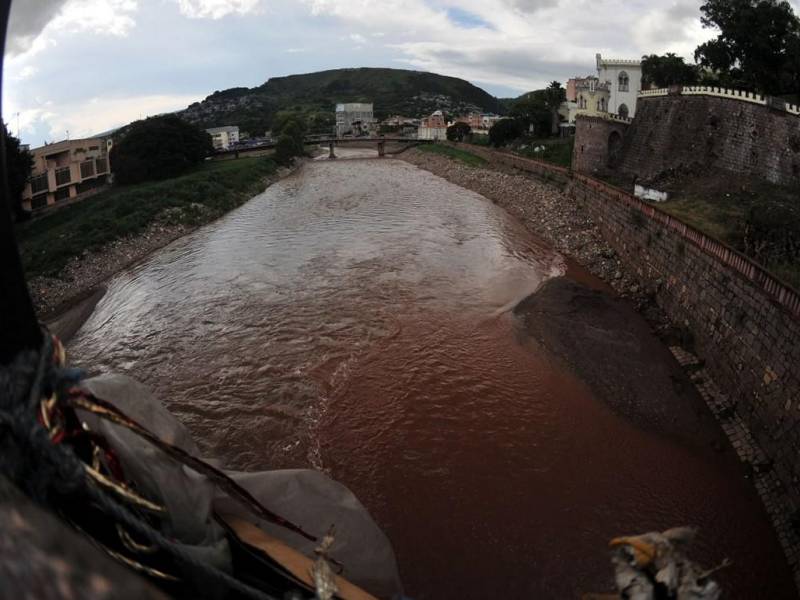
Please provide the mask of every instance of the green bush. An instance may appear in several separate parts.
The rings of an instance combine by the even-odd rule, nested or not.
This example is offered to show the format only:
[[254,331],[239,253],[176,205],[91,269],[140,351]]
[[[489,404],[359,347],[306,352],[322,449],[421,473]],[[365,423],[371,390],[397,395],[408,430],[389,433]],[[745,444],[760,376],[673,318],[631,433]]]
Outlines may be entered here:
[[273,157],[275,162],[282,166],[289,166],[294,162],[294,158],[299,154],[296,141],[288,134],[284,133],[279,136],[277,141]]
[[496,147],[504,146],[521,136],[525,130],[522,122],[516,119],[506,118],[498,121],[489,129],[489,137],[492,145]]
[[211,137],[204,131],[173,115],[165,115],[134,122],[121,133],[111,152],[111,163],[116,182],[120,184],[132,184],[152,180],[162,180],[178,176],[202,161],[213,152]]

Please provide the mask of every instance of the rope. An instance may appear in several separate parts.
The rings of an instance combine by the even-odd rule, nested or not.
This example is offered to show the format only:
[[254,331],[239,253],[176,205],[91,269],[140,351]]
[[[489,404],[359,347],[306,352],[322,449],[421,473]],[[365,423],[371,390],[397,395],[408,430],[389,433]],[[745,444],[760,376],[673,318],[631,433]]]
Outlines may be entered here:
[[0,370],[0,471],[33,500],[56,511],[68,501],[79,506],[93,506],[169,556],[185,571],[198,575],[202,581],[193,578],[189,583],[200,597],[205,596],[210,589],[218,589],[222,586],[243,597],[255,600],[276,600],[274,597],[244,583],[227,573],[211,565],[198,560],[133,513],[125,506],[90,482],[86,474],[86,466],[67,444],[54,444],[48,432],[37,419],[40,403],[43,398],[63,397],[81,378],[81,371],[57,367],[54,359],[61,348],[56,348],[50,335],[45,332],[43,346],[39,353],[28,351],[20,353],[7,368]]

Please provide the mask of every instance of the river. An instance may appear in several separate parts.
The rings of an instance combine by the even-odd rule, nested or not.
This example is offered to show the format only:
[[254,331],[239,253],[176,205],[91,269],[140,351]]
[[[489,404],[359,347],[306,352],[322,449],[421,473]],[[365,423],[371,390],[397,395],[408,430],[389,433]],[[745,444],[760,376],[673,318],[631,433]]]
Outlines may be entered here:
[[[181,239],[111,281],[107,293],[68,348],[74,362],[96,371],[122,371],[148,383],[192,432],[207,455],[220,458],[227,467],[252,470],[314,466],[350,486],[394,543],[407,593],[414,598],[579,598],[582,592],[609,591],[613,579],[606,542],[612,537],[688,524],[701,527],[695,552],[708,567],[730,556],[737,565],[719,577],[732,598],[791,598],[794,591],[779,547],[758,500],[731,452],[716,453],[700,434],[695,441],[641,427],[599,399],[589,386],[527,333],[512,309],[546,281],[576,270],[492,202],[398,160],[314,161],[221,219]],[[700,406],[679,409],[710,427]]]

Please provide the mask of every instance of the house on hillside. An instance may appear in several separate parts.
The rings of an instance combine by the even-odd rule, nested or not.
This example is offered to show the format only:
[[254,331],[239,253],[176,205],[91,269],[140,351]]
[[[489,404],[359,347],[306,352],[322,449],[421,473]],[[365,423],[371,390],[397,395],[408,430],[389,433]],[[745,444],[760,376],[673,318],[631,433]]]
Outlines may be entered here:
[[22,199],[23,209],[30,211],[35,211],[81,198],[89,195],[110,182],[111,170],[109,159],[109,153],[113,144],[111,138],[97,137],[62,141],[31,149],[34,161],[30,177],[23,191]]
[[444,116],[441,110],[437,110],[429,116],[422,119],[418,131],[417,138],[429,140],[442,140],[446,139],[447,129],[447,124]]
[[596,58],[598,77],[600,81],[608,83],[609,89],[609,96],[607,112],[627,118],[633,118],[635,114],[638,94],[641,90],[642,72],[641,60],[611,59],[605,59],[598,53]]
[[215,151],[220,150],[226,150],[240,141],[240,135],[238,126],[224,126],[220,127],[206,129],[206,131],[212,138],[213,147]]

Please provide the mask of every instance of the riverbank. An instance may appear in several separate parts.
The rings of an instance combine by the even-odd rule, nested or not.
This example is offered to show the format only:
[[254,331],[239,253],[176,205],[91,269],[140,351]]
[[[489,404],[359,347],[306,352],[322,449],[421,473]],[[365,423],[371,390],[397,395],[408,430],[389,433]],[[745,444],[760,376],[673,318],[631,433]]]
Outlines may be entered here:
[[20,226],[17,231],[18,241],[32,299],[40,319],[50,321],[87,302],[93,306],[99,299],[97,292],[107,279],[182,236],[236,208],[289,172],[264,159],[246,158],[235,161],[206,163],[195,171],[174,179],[112,189],[87,200]]

